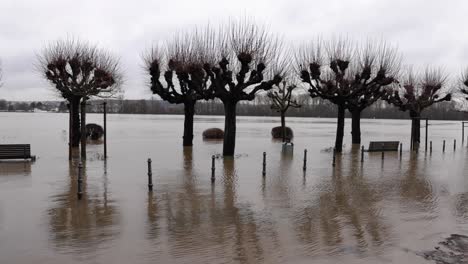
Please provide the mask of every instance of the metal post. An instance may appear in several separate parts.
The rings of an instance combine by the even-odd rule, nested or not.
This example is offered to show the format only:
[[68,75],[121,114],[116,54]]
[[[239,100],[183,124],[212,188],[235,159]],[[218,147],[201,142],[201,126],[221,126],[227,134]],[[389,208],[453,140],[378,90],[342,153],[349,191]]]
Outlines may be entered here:
[[265,176],[266,174],[266,152],[263,152],[263,166],[262,175]]
[[432,153],[432,141],[430,141],[430,153]]
[[77,194],[78,200],[81,200],[82,198],[82,180],[83,182],[82,177],[82,171],[83,167],[81,161],[78,166],[78,187]]
[[69,147],[69,160],[72,160],[72,134],[73,124],[72,126],[73,118],[73,112],[71,104],[69,102],[68,106],[69,108],[69,143],[68,141]]
[[86,159],[86,145],[87,141],[86,128],[86,100],[83,99],[82,103],[81,101],[81,136],[80,134],[81,140],[81,157],[82,159]]
[[307,149],[304,149],[304,154],[303,167],[303,171],[306,171],[307,165]]
[[333,148],[333,161],[332,166],[335,167],[336,163],[336,150],[337,149]]
[[462,122],[462,147],[464,144],[464,129],[465,125],[464,127],[464,122]]
[[361,146],[361,163],[364,162],[364,146]]
[[211,172],[212,170],[211,181],[213,184],[215,181],[215,155],[212,155],[212,165]]
[[402,146],[403,146],[401,142],[400,145],[400,150],[399,148],[400,154],[400,159],[402,156]]
[[425,132],[425,152],[427,152],[428,144],[428,118],[426,118],[425,121],[426,121]]
[[107,116],[106,118],[107,112],[107,106],[106,108],[107,103],[105,102],[103,102],[103,113],[104,131],[103,135],[104,137],[104,159],[107,159]]
[[445,140],[443,140],[443,152],[445,152]]
[[149,157],[147,161],[148,165],[148,187],[149,191],[152,191],[153,190],[152,173],[152,161]]
[[456,151],[456,139],[454,139],[454,151]]
[[415,130],[413,123],[414,125],[414,118],[411,118],[412,123],[411,126],[412,130],[411,128],[411,133],[410,148],[411,152],[413,149],[413,145],[414,145],[413,141],[414,133],[414,128]]

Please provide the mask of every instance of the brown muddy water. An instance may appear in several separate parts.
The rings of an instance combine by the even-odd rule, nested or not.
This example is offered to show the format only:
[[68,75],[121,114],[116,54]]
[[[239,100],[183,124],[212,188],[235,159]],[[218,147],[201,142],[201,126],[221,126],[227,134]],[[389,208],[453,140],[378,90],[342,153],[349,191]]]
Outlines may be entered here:
[[[359,152],[350,147],[349,119],[347,123],[344,154],[338,156],[333,169],[331,149],[336,128],[334,119],[287,118],[288,125],[295,130],[295,150],[293,156],[281,154],[281,144],[270,139],[270,129],[279,123],[278,118],[262,117],[238,117],[237,158],[216,160],[216,183],[212,186],[210,180],[211,156],[222,152],[222,142],[203,142],[201,132],[208,127],[223,127],[222,117],[197,116],[195,126],[194,149],[182,149],[181,141],[183,116],[125,115],[108,115],[108,161],[102,161],[102,144],[88,145],[88,160],[85,165],[85,193],[82,201],[76,200],[77,160],[69,163],[67,155],[67,115],[40,113],[0,113],[0,143],[32,143],[32,152],[38,157],[35,163],[0,162],[0,263],[299,263],[432,263],[417,254],[422,251],[433,249],[439,242],[453,233],[468,235],[468,202],[467,147],[461,147],[461,122],[447,121],[431,121],[429,136],[433,143],[433,153],[411,153],[408,149],[410,126],[409,120],[363,120],[363,144],[367,147],[369,140],[402,140],[404,149],[402,159],[395,153],[386,153],[383,163],[380,153],[366,155],[362,165]],[[153,159],[154,193],[148,193],[146,159]],[[267,172],[264,180],[261,173],[262,151],[267,152]],[[308,148],[308,167],[305,175],[302,170],[303,151]],[[90,115],[88,122],[101,122],[101,115]],[[442,153],[442,139],[447,139],[446,153]],[[457,139],[457,150],[453,151],[453,139]]]

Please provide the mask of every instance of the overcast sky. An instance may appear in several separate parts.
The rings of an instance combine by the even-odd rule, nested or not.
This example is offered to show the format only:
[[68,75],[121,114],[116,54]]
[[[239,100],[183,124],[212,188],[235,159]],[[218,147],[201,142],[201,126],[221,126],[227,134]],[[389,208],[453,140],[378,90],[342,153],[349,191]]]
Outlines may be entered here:
[[325,0],[321,1],[309,0],[233,0],[229,1],[213,0],[134,0],[130,1],[116,0],[0,0],[0,59],[3,70],[3,85],[0,89],[0,98],[11,100],[39,100],[58,99],[52,88],[34,69],[37,54],[48,42],[69,36],[74,36],[97,44],[101,47],[109,50],[120,58],[126,81],[124,86],[125,98],[150,98],[151,94],[147,85],[147,77],[142,69],[140,54],[155,42],[169,38],[173,32],[190,26],[224,22],[230,17],[254,17],[256,21],[269,25],[272,31],[280,33],[286,40],[297,43],[313,39],[317,36],[321,37],[344,35],[357,40],[371,38],[382,38],[398,46],[404,57],[404,62],[418,66],[430,65],[443,66],[453,79],[457,79],[463,68],[468,67],[468,34],[466,29],[468,5],[467,0]]

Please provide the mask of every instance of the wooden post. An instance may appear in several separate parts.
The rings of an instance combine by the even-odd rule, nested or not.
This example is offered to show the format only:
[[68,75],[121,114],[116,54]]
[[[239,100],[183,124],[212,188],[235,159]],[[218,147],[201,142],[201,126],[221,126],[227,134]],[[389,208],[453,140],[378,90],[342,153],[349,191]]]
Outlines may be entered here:
[[107,159],[107,116],[106,118],[107,112],[107,106],[106,108],[107,103],[105,102],[103,102],[103,114],[104,132],[103,134],[104,138],[104,159]]
[[86,159],[86,143],[87,139],[86,130],[86,101],[84,98],[83,101],[81,103],[81,133],[80,137],[81,141],[81,157],[82,159]]
[[381,155],[381,159],[384,160],[384,151],[382,151]]
[[73,120],[72,115],[73,117],[73,111],[70,103],[68,104],[69,112],[69,143],[68,141],[69,149],[68,147],[69,155],[69,160],[72,160],[72,132],[73,126],[72,124]]
[[445,140],[443,140],[443,152],[445,152]]
[[400,145],[400,150],[399,148],[400,154],[400,159],[402,156],[402,146],[403,146],[401,142]]
[[307,163],[307,149],[304,149],[304,154],[303,167],[303,171],[306,171]]
[[148,165],[148,187],[149,191],[152,191],[153,190],[152,173],[152,161],[149,157],[147,161]]
[[215,155],[212,155],[212,165],[211,172],[212,170],[211,178],[211,182],[214,183],[215,181]]
[[432,153],[432,141],[430,141],[430,153]]
[[456,150],[456,139],[454,139],[454,146],[453,147],[455,152]]
[[336,150],[337,149],[333,148],[333,161],[332,166],[335,167],[336,163]]
[[263,166],[262,175],[265,176],[266,174],[266,152],[263,152]]
[[82,193],[83,195],[82,188],[82,172],[83,166],[81,162],[80,162],[78,166],[78,176],[77,185],[78,183],[77,190],[77,194],[78,200],[81,200],[82,198]]
[[364,162],[364,146],[361,146],[361,163]]

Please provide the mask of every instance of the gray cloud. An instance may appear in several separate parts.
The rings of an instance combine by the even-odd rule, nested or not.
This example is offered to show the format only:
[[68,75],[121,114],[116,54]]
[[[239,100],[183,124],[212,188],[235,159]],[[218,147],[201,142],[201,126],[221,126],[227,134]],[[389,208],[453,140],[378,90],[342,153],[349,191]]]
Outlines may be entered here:
[[452,79],[456,79],[463,68],[468,67],[468,37],[464,32],[465,18],[463,12],[468,10],[468,2],[461,0],[444,1],[432,0],[365,0],[355,1],[333,0],[321,1],[311,0],[244,0],[230,1],[208,0],[136,1],[84,0],[80,1],[60,0],[37,1],[33,0],[2,0],[0,4],[1,15],[0,20],[0,57],[3,69],[3,85],[0,89],[0,98],[21,100],[57,99],[53,89],[34,69],[35,56],[48,42],[69,36],[74,36],[98,44],[120,57],[125,76],[125,98],[150,98],[151,94],[147,86],[147,77],[142,68],[141,53],[155,42],[169,38],[173,32],[199,24],[225,22],[228,17],[249,16],[255,17],[257,21],[268,24],[273,31],[280,34],[293,44],[313,39],[318,36],[326,37],[344,35],[357,40],[372,38],[384,39],[398,46],[404,57],[405,63],[423,66],[427,64],[444,67],[451,75]]

